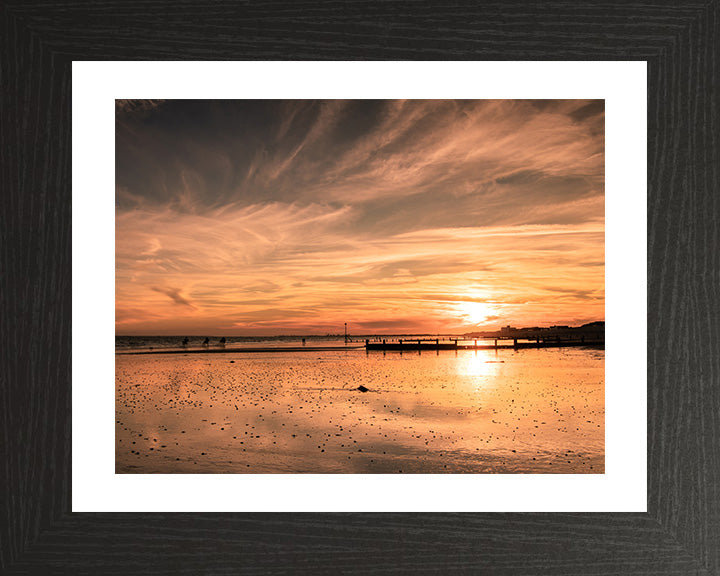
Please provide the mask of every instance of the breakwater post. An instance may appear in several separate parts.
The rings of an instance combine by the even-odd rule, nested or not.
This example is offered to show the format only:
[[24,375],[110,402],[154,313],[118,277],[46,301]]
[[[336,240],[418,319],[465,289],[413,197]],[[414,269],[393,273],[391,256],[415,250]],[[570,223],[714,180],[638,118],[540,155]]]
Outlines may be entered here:
[[365,347],[370,350],[393,350],[401,353],[409,351],[442,350],[475,350],[488,349],[497,351],[502,350],[520,350],[531,348],[588,346],[604,346],[604,339],[592,340],[580,337],[573,339],[561,338],[553,336],[549,338],[535,337],[526,340],[516,337],[512,337],[504,339],[507,343],[503,344],[498,343],[502,338],[495,339],[486,345],[479,342],[460,345],[458,339],[450,338],[446,341],[442,342],[438,339],[427,340],[417,339],[389,341],[385,340],[375,342],[365,341]]

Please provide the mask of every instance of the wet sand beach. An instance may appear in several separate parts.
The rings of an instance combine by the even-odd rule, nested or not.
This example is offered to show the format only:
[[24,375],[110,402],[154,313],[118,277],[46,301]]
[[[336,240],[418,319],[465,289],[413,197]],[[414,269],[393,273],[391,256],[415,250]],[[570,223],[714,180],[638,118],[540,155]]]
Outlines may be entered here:
[[116,355],[116,473],[604,473],[604,350],[576,349],[452,352],[408,354],[329,350],[298,353],[289,351],[199,354]]

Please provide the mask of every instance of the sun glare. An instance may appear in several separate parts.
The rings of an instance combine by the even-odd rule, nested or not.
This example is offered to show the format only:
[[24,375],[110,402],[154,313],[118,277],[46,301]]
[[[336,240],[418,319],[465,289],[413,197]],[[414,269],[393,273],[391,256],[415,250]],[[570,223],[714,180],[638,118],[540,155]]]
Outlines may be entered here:
[[460,305],[460,312],[466,320],[473,324],[478,324],[484,322],[491,313],[490,305],[480,302],[462,302]]

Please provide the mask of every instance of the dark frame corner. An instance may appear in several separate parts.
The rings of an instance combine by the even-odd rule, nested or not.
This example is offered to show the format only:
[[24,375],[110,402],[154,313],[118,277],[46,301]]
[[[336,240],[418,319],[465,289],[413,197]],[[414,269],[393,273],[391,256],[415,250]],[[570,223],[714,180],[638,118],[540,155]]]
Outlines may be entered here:
[[[720,65],[720,0],[610,2],[478,2],[432,3],[428,1],[257,3],[180,1],[173,4],[112,1],[92,4],[69,2],[37,3],[9,0],[0,6],[0,454],[0,572],[11,574],[311,573],[448,572],[507,574],[720,574],[720,358],[717,341],[720,325],[720,261],[717,257],[720,177]],[[71,514],[71,61],[140,59],[333,60],[646,60],[648,71],[648,514]]]

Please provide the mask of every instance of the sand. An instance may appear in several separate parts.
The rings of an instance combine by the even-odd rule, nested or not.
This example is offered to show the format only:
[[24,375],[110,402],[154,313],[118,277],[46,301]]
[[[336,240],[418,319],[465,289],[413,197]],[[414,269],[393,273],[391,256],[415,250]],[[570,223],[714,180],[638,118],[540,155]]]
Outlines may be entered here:
[[604,354],[603,350],[560,349],[491,352],[475,351],[402,354],[341,350],[198,354],[116,355],[116,473],[604,473]]

